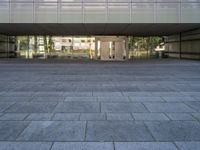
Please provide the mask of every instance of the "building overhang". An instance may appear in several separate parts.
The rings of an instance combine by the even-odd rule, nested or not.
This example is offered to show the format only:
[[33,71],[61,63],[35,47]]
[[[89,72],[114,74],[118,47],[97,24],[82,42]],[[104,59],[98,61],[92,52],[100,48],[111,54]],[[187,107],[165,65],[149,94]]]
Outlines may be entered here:
[[165,36],[193,30],[200,28],[200,23],[183,23],[179,24],[171,23],[164,24],[154,23],[145,23],[129,24],[123,23],[125,24],[92,24],[94,23],[86,24],[65,24],[49,23],[47,24],[43,23],[39,24],[39,23],[35,24],[17,23],[18,24],[12,23],[1,23],[0,26],[0,34],[11,35],[9,36],[22,35],[54,35],[58,36],[75,35],[116,35],[131,36],[129,35],[138,36]]

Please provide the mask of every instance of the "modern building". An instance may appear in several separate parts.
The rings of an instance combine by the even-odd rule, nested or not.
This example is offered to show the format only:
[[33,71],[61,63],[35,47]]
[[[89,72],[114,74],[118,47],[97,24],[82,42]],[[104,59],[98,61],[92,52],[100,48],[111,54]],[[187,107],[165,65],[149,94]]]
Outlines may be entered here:
[[[93,45],[94,52],[90,52],[90,57],[101,58],[102,60],[113,59],[128,59],[128,43],[127,36],[163,36],[165,40],[167,54],[171,57],[191,58],[200,59],[200,0],[0,0],[0,47],[1,57],[10,57],[10,55],[16,55],[15,52],[17,49],[17,36],[24,36],[28,37],[28,54],[31,47],[31,38],[33,38],[32,42],[38,41],[40,37],[34,40],[33,36],[59,36],[81,38],[88,37],[95,38]],[[38,49],[38,44],[34,43],[36,49]]]

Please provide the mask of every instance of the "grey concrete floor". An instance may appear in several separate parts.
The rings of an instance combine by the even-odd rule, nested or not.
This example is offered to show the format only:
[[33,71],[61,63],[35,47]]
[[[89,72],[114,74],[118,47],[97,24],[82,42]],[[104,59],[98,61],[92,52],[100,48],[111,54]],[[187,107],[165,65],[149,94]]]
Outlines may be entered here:
[[107,150],[200,150],[200,61],[178,60],[165,59],[167,60],[142,60],[130,62],[85,62],[31,61],[0,60],[0,150]]

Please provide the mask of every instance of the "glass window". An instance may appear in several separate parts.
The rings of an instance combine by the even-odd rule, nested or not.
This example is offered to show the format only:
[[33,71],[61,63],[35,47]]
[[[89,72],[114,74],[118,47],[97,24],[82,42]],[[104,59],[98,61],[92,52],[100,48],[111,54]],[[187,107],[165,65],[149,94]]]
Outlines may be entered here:
[[154,21],[154,3],[132,3],[132,23],[153,23]]
[[130,21],[130,10],[129,3],[109,3],[108,6],[108,22],[113,23],[129,23]]
[[84,6],[84,21],[87,23],[101,23],[106,22],[106,4],[104,3],[85,3]]
[[12,11],[10,12],[12,12],[11,17],[11,22],[16,23],[29,23],[33,22],[33,3],[11,3],[11,7]]

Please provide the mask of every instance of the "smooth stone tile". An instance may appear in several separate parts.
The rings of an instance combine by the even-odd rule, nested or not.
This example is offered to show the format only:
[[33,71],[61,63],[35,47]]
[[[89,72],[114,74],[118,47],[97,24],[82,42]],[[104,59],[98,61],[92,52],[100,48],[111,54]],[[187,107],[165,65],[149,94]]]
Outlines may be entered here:
[[200,113],[192,113],[192,116],[196,119],[200,121]]
[[64,94],[64,92],[35,92],[33,96],[36,97],[62,97]]
[[187,142],[175,142],[175,143],[179,149],[180,150],[199,150],[200,148],[200,142],[194,142],[190,141],[192,142],[189,141]]
[[132,96],[134,97],[131,96],[129,97],[132,102],[144,102],[153,101],[157,101],[164,102],[164,100],[160,97],[154,97],[156,96],[152,97],[140,97],[136,96],[138,97]]
[[18,121],[23,120],[27,117],[25,116],[28,116],[28,114],[24,113],[5,113],[4,115],[0,117],[0,120],[5,120],[10,121],[8,120],[15,121],[20,120]]
[[185,102],[185,104],[186,104],[192,108],[193,109],[197,111],[198,112],[200,112],[200,102]]
[[49,113],[53,112],[53,111],[57,104],[56,102],[47,102],[49,103],[43,102],[20,102],[18,103],[17,103],[12,106],[8,109],[7,108],[6,112],[19,113]]
[[63,100],[66,101],[97,101],[97,97],[67,97]]
[[65,122],[67,121],[33,121],[35,122],[31,122],[29,126],[21,133],[17,140],[20,141],[82,141],[84,140],[84,136],[86,124],[85,122],[71,121]]
[[50,120],[51,120],[51,119],[53,115],[52,113],[31,113],[26,119],[26,120],[37,121]]
[[46,97],[42,96],[44,97],[36,97],[32,98],[31,102],[63,102],[64,101],[64,97]]
[[152,95],[155,96],[161,96],[174,97],[179,96],[183,96],[185,95],[180,92],[152,92]]
[[109,142],[75,142],[77,143],[71,142],[65,142],[59,143],[61,142],[58,142],[54,143],[54,144],[51,150],[114,150],[113,143]]
[[103,142],[104,141],[108,142],[117,141],[153,141],[153,139],[149,132],[145,126],[142,122],[124,121],[89,121],[87,126],[86,141],[99,141]]
[[78,113],[57,113],[53,116],[52,120],[59,121],[74,121],[79,120],[80,116],[80,114]]
[[193,97],[187,96],[165,96],[161,97],[166,101],[169,102],[178,102],[191,101],[196,101]]
[[50,150],[51,148],[52,143],[48,142],[0,142],[0,150]]
[[181,120],[179,121],[184,120],[182,121],[187,120],[195,120],[190,114],[186,113],[167,113],[166,115],[172,120]]
[[115,150],[178,150],[174,144],[169,142],[115,142]]
[[2,95],[4,96],[9,97],[32,97],[34,94],[34,92],[6,92]]
[[107,120],[133,120],[132,116],[130,115],[132,114],[124,113],[107,113]]
[[91,120],[89,121],[95,120],[93,121],[97,120],[95,121],[102,120],[106,120],[106,116],[105,113],[82,113],[80,116],[80,120]]
[[55,112],[61,112],[76,113],[87,113],[100,112],[100,106],[98,102],[65,102],[63,103],[59,103],[57,107],[55,108]]
[[196,121],[161,121],[159,122],[146,122],[147,127],[156,139],[158,141],[170,141],[168,142],[177,141],[196,141],[200,140],[200,131],[199,133],[200,127],[200,123]]
[[101,103],[101,111],[104,112],[113,113],[111,112],[116,113],[124,113],[128,112],[126,113],[137,112],[147,112],[146,108],[140,103]]
[[15,103],[11,102],[0,102],[0,112],[3,112],[12,105]]
[[169,118],[165,115],[162,113],[134,113],[132,114],[134,119],[140,121],[138,120],[143,121],[154,121],[165,120],[169,120]]
[[64,91],[63,96],[68,97],[91,97],[92,96],[92,92],[65,92]]
[[149,111],[152,112],[164,112],[168,113],[167,112],[171,113],[175,112],[179,113],[178,112],[180,113],[181,112],[185,113],[183,112],[196,112],[195,110],[187,106],[186,104],[182,103],[174,103],[176,102],[171,103],[163,102],[165,103],[159,102],[154,102],[148,103],[150,102],[145,102],[144,104]]
[[110,97],[114,96],[115,97],[119,96],[123,96],[121,92],[93,92],[93,96],[104,97]]
[[31,97],[24,97],[26,96],[22,97],[16,97],[12,96],[11,98],[11,96],[7,97],[3,96],[5,97],[0,97],[0,102],[28,102],[33,98]]
[[113,96],[109,97],[98,97],[98,101],[105,102],[130,102],[129,98],[125,96],[121,96],[115,97],[117,96]]
[[153,96],[151,92],[145,92],[139,91],[141,92],[123,92],[123,95],[128,96],[140,96],[144,97],[145,96],[146,97]]
[[0,139],[1,141],[5,140],[7,141],[11,140],[15,140],[22,131],[28,126],[29,122],[25,121],[0,121]]

